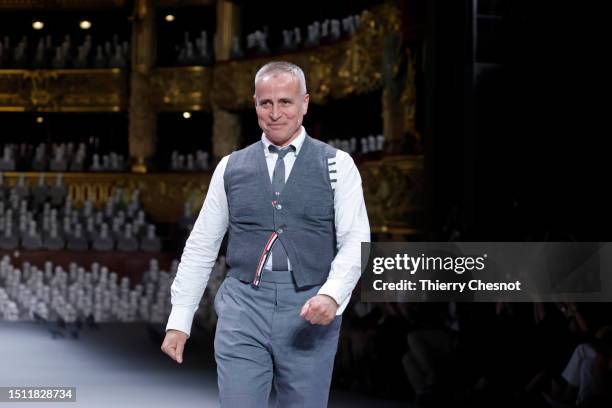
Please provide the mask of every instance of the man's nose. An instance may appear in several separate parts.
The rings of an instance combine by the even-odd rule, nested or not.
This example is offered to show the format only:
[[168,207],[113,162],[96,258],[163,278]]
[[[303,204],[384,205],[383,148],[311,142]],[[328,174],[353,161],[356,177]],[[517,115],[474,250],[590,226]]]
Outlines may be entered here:
[[272,108],[271,113],[271,118],[272,120],[276,120],[280,118],[281,113],[279,109],[275,104]]

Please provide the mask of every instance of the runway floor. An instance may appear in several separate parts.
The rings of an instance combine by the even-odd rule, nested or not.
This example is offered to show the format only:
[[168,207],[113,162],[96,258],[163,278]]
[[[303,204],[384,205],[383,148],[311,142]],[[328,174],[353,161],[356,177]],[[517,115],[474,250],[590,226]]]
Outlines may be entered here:
[[[78,340],[69,336],[53,339],[47,327],[35,323],[2,321],[0,325],[0,387],[64,386],[76,387],[76,403],[12,403],[0,402],[0,407],[83,407],[90,408],[105,407],[119,408],[144,407],[149,408],[166,407],[197,408],[218,407],[218,393],[216,383],[216,371],[209,336],[193,336],[193,344],[185,350],[183,365],[178,365],[162,354],[153,333],[143,324],[102,324],[99,329],[85,328],[80,331]],[[329,407],[334,408],[350,407],[355,408],[366,407],[387,408],[406,407],[406,403],[374,399],[355,393],[332,389]]]

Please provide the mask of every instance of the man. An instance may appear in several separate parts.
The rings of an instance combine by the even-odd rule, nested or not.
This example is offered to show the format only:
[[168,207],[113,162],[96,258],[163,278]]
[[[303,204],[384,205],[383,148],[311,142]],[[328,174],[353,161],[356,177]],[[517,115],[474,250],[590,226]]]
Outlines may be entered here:
[[370,242],[370,233],[359,173],[350,156],[308,136],[301,124],[310,103],[303,72],[297,65],[285,62],[270,62],[256,73],[254,101],[259,125],[263,132],[261,140],[222,159],[214,172],[204,204],[186,244],[172,289],[172,309],[162,350],[181,364],[184,345],[189,335],[193,317],[207,282],[225,232],[229,229],[227,254],[228,274],[218,291],[214,301],[218,319],[215,338],[215,351],[221,407],[267,407],[272,383],[277,393],[277,404],[281,407],[326,407],[342,314],[360,275],[360,242]]

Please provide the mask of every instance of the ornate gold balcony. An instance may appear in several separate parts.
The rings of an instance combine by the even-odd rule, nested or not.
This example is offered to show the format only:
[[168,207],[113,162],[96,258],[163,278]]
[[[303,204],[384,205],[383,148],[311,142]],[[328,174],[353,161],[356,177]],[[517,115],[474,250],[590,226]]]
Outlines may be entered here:
[[213,77],[213,68],[194,66],[192,67],[166,68],[155,68],[150,79],[153,105],[154,109],[158,111],[174,111],[191,110],[195,111],[204,110],[210,110],[211,93]]
[[286,60],[301,66],[308,79],[308,90],[314,103],[320,104],[332,99],[344,98],[382,88],[382,73],[385,36],[398,33],[401,28],[399,10],[386,4],[369,11],[364,11],[361,16],[361,23],[359,29],[351,38],[336,43],[291,53],[244,60],[223,62],[215,65],[212,93],[213,103],[223,109],[234,110],[252,107],[253,79],[257,70],[263,65],[271,60]]
[[126,109],[127,82],[126,75],[121,69],[64,69],[42,70],[24,70],[18,69],[0,70],[0,111],[88,112],[114,112]]

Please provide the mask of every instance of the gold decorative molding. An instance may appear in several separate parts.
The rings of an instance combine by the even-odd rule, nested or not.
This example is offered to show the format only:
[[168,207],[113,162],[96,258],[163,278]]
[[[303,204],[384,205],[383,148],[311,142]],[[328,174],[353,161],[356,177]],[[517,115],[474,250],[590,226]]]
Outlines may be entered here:
[[35,111],[58,112],[114,112],[124,110],[126,105],[127,82],[125,73],[121,69],[113,68],[111,69],[66,69],[44,70],[0,70],[0,111]]
[[[115,173],[69,173],[63,173],[64,183],[68,188],[69,194],[75,206],[80,207],[85,200],[90,200],[96,208],[100,209],[118,186],[123,189],[125,199],[129,200],[132,191],[137,187],[140,191],[140,198],[146,212],[155,222],[173,223],[180,219],[183,214],[184,203],[189,201],[194,209],[201,208],[211,177],[211,173],[171,173],[149,174]],[[32,186],[38,183],[38,179],[41,173],[34,173],[4,172],[4,181],[7,186],[15,185],[20,174],[23,174],[28,185]],[[50,186],[54,184],[58,173],[43,173],[46,178],[45,183]]]
[[372,231],[378,232],[399,231],[409,231],[413,233],[424,230],[424,182],[423,155],[417,156],[390,156],[378,161],[371,161],[360,163],[359,168],[362,178],[365,200]]
[[191,67],[169,68],[157,68],[152,71],[152,75],[150,81],[152,96],[152,102],[155,110],[160,111],[177,111],[190,110],[194,111],[207,110],[211,110],[210,97],[213,77],[212,68],[196,66]]
[[27,71],[15,70],[0,70],[0,111],[25,111],[30,99],[29,94],[29,85],[25,73]]

